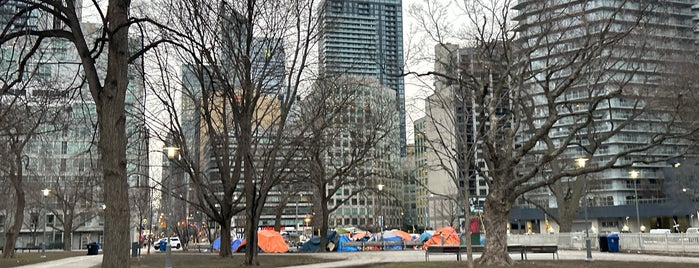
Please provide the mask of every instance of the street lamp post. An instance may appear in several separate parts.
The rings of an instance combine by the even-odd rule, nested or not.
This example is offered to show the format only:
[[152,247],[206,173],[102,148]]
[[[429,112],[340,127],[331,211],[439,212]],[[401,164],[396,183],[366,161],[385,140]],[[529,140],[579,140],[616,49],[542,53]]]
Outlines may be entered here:
[[[42,240],[41,253],[40,257],[45,259],[46,255],[46,251],[45,253],[46,247],[46,215],[44,215],[44,222],[42,234]],[[47,200],[51,190],[47,188],[42,190],[43,197],[44,201],[44,208],[48,209]]]
[[172,224],[172,217],[171,208],[172,204],[171,198],[172,182],[174,178],[173,173],[173,161],[177,157],[179,148],[175,147],[166,147],[164,149],[170,162],[168,166],[168,182],[166,202],[166,212],[167,210],[166,221],[165,234],[167,239],[166,248],[165,268],[172,268],[171,259],[171,244],[169,230]]
[[[591,242],[589,234],[590,223],[589,222],[587,200],[587,180],[585,176],[583,176],[583,187],[582,191],[583,191],[582,199],[584,212],[585,222],[585,233],[586,257],[586,261],[592,261],[591,246]],[[584,168],[588,159],[584,158],[579,158],[575,160],[576,164],[579,168]]]
[[640,171],[633,170],[629,172],[630,176],[634,181],[634,193],[636,216],[637,221],[637,225],[639,229],[639,233],[641,230],[640,218],[639,213],[638,196],[637,185],[638,176],[640,175]]

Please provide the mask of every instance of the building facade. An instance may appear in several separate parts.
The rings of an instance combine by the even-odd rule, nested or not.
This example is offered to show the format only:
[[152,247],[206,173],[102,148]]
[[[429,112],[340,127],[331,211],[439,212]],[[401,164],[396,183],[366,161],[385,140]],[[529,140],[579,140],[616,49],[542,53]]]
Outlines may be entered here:
[[396,110],[400,118],[400,127],[401,155],[406,156],[405,98],[403,72],[403,41],[402,0],[367,0],[355,1],[327,0],[322,3],[320,13],[321,33],[319,51],[320,70],[322,75],[329,76],[347,75],[371,77],[377,79],[380,84],[394,90],[396,101]]
[[[633,118],[634,100],[640,94],[662,90],[679,70],[676,66],[681,66],[696,55],[692,6],[696,5],[696,1],[629,1],[620,6],[620,2],[599,0],[585,2],[563,1],[519,1],[514,8],[517,14],[519,40],[527,49],[531,49],[532,66],[534,74],[552,66],[546,62],[557,64],[569,60],[572,51],[583,48],[588,37],[585,33],[610,36],[619,35],[619,46],[606,47],[590,68],[584,70],[587,81],[578,80],[562,98],[573,100],[591,99],[601,94],[608,94],[618,89],[621,93],[595,109],[601,117],[596,119],[618,124]],[[686,229],[691,211],[685,207],[669,202],[669,197],[675,194],[665,187],[673,180],[664,170],[671,166],[669,161],[660,161],[685,152],[687,147],[681,140],[671,140],[644,152],[625,155],[615,163],[630,167],[607,169],[584,177],[588,182],[583,201],[588,208],[593,230],[606,231],[621,231],[624,227],[633,232],[655,228],[668,228],[677,224]],[[658,133],[664,133],[663,113],[647,113],[633,119],[629,124],[603,143],[589,160],[588,165],[602,165],[621,152],[645,143]],[[518,208],[514,209],[510,217],[513,229],[519,229],[523,222],[537,230],[545,218],[531,203],[520,200]],[[528,199],[540,205],[555,210],[557,203],[544,189],[527,194]],[[575,122],[559,121],[549,134],[554,140],[561,141],[567,137]],[[550,86],[554,87],[566,79],[570,73],[563,69],[553,75]],[[544,36],[555,38],[556,42],[536,49],[531,44]],[[580,231],[586,229],[581,209],[572,231]],[[571,147],[565,155],[571,159],[582,156],[585,152]],[[663,98],[669,93],[648,93],[647,98]],[[524,87],[536,88],[533,79],[524,83]],[[582,146],[591,145],[581,136],[578,140]],[[613,129],[608,126],[595,130]],[[642,103],[641,108],[651,101]],[[561,17],[556,14],[570,14]],[[568,178],[572,181],[580,178]]]

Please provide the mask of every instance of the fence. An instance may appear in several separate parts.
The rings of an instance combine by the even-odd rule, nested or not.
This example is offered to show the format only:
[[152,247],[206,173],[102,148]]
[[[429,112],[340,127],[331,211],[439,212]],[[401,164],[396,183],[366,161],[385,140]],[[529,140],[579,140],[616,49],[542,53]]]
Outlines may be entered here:
[[[660,234],[636,233],[619,233],[619,250],[637,250],[667,252],[675,253],[684,252],[688,252],[699,253],[699,235],[695,234],[678,233]],[[585,248],[585,233],[558,233],[556,234],[541,234],[519,235],[508,235],[508,244],[534,245],[551,244],[556,244],[562,249],[568,249],[581,250]],[[598,234],[590,233],[591,247],[597,251],[599,248],[599,238]]]

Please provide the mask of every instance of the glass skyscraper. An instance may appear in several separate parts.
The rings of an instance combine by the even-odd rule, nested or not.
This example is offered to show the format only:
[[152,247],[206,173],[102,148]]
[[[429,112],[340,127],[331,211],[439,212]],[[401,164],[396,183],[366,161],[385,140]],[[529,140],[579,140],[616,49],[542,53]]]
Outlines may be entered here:
[[327,76],[344,75],[372,77],[378,79],[381,84],[392,89],[396,92],[396,109],[399,113],[400,123],[400,149],[401,155],[406,156],[406,137],[404,80],[402,76],[403,70],[403,51],[402,0],[368,0],[358,1],[326,0],[321,7],[321,36],[319,56],[321,74]]

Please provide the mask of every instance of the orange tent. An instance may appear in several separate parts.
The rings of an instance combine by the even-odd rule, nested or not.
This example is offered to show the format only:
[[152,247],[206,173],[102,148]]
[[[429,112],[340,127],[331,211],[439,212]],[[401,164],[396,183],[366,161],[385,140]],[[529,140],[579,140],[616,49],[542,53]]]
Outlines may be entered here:
[[[287,244],[283,238],[280,233],[270,230],[261,230],[257,232],[258,236],[258,245],[261,250],[266,253],[283,253],[288,252],[289,249]],[[238,249],[239,249],[246,245],[247,240],[243,240]]]
[[390,231],[403,238],[401,239],[405,241],[410,241],[411,239],[411,238],[410,234],[406,232],[401,230],[394,229]]
[[425,249],[430,245],[459,245],[460,243],[459,235],[457,233],[452,227],[447,226],[439,229],[435,231],[431,238],[423,244],[423,249]]

